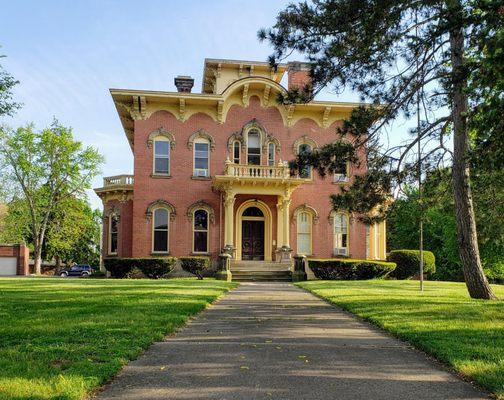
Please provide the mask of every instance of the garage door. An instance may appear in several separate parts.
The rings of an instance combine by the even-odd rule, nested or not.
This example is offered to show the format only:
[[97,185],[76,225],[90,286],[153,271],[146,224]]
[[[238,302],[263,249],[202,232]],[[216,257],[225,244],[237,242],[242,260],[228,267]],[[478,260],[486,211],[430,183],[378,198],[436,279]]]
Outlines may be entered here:
[[0,276],[16,275],[17,258],[15,257],[0,257]]

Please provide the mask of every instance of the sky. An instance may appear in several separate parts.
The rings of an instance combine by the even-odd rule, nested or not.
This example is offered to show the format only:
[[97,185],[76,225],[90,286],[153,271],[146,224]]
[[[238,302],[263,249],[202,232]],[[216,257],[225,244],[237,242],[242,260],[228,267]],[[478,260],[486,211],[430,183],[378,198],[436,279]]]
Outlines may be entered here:
[[[281,0],[191,0],[179,1],[135,0],[75,0],[69,1],[43,0],[0,0],[3,16],[0,31],[0,54],[8,56],[0,60],[4,68],[21,82],[14,91],[16,101],[24,104],[13,118],[3,118],[0,122],[15,126],[33,122],[39,129],[48,126],[55,117],[64,125],[73,127],[74,137],[85,145],[97,147],[106,160],[102,168],[103,174],[95,178],[92,187],[101,187],[103,176],[133,173],[133,157],[109,92],[111,88],[177,91],[172,80],[176,75],[189,75],[196,79],[193,91],[201,91],[201,79],[204,58],[223,58],[266,61],[271,49],[268,44],[257,41],[257,29],[273,26],[276,15],[290,2]],[[317,96],[319,100],[354,101],[358,98],[349,92],[338,96],[326,91]],[[89,189],[88,194],[92,207],[101,208],[101,200]]]

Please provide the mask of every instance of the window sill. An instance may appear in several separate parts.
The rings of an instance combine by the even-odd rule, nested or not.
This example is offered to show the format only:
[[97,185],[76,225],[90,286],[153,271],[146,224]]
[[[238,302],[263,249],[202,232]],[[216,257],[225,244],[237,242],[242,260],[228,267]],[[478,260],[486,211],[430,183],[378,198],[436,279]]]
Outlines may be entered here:
[[332,184],[341,186],[343,185],[347,185],[349,184],[349,180],[344,180],[346,181],[333,181]]
[[209,252],[191,252],[190,255],[193,256],[209,256],[212,254]]
[[110,253],[105,256],[107,258],[114,258],[118,257],[118,254],[116,253]]
[[170,254],[170,252],[151,252],[150,255],[153,256],[169,256]]
[[212,176],[204,177],[195,176],[194,175],[190,177],[192,178],[190,179],[195,180],[204,181],[208,181],[212,180]]
[[161,174],[154,174],[154,173],[150,175],[151,178],[158,179],[171,179],[172,177],[171,175]]

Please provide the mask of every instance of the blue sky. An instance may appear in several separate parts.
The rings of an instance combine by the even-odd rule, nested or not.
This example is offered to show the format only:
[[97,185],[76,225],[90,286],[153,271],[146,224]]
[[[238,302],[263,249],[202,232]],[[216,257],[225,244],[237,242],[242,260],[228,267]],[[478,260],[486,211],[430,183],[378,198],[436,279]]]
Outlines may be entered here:
[[[107,159],[102,171],[105,176],[132,172],[133,162],[131,152],[109,93],[108,88],[125,88],[175,91],[173,79],[177,74],[190,75],[195,78],[195,90],[200,91],[204,57],[254,60],[266,60],[271,51],[267,44],[258,42],[256,35],[258,28],[272,26],[277,14],[288,2],[279,0],[211,0],[162,1],[144,0],[56,1],[0,0],[3,17],[0,39],[0,53],[7,56],[0,63],[21,82],[15,90],[16,100],[25,105],[13,118],[4,118],[3,122],[14,126],[34,122],[39,128],[47,126],[55,116],[64,125],[73,127],[75,137],[85,144],[97,147]],[[356,99],[353,95],[338,96],[323,92],[318,98],[330,100],[352,101]],[[93,207],[101,207],[101,201],[90,190],[89,197]],[[101,176],[95,179],[94,186],[101,186]]]

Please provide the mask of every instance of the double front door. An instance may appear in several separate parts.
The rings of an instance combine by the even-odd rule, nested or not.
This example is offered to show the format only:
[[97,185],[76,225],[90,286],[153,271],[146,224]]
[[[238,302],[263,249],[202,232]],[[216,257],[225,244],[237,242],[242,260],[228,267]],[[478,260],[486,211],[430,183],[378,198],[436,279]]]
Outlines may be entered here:
[[242,260],[264,260],[264,220],[242,220]]

